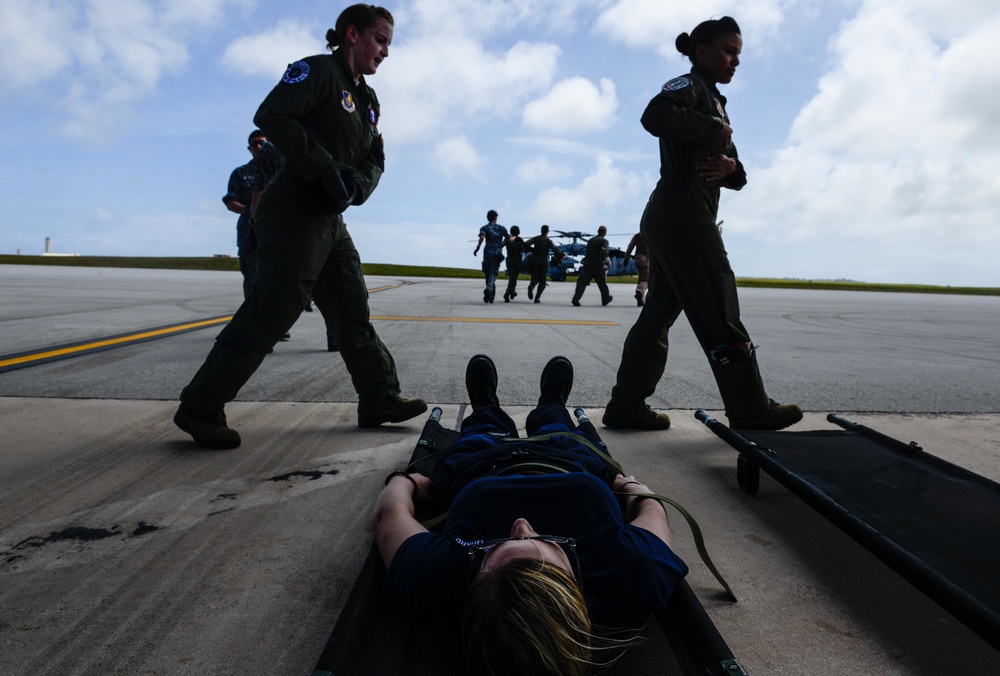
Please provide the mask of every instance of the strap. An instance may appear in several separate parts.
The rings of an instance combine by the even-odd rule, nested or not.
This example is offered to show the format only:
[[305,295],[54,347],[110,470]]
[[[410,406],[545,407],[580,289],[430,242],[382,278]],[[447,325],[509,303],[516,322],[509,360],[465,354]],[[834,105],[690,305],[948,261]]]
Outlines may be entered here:
[[623,469],[620,464],[606,452],[602,450],[596,445],[586,436],[575,432],[557,431],[523,438],[501,437],[497,438],[504,442],[524,442],[543,441],[559,437],[565,437],[578,442],[585,446],[603,460],[607,465],[621,474],[625,474]]
[[653,493],[631,493],[620,491],[612,491],[616,494],[629,497],[649,498],[672,505],[686,520],[691,529],[697,550],[702,560],[729,595],[733,602],[739,601],[730,587],[712,561],[705,546],[703,534],[696,520],[680,503],[667,496]]

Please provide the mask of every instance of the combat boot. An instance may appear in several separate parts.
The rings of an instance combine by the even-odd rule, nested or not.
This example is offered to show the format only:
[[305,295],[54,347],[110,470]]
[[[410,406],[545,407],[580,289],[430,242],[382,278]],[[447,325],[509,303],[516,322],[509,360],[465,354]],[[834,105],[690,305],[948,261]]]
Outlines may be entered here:
[[210,416],[201,416],[187,406],[181,403],[172,421],[183,431],[190,434],[196,444],[204,448],[225,450],[240,447],[241,439],[238,432],[228,427],[224,412],[221,408],[214,414]]
[[794,404],[780,404],[769,398],[769,404],[767,409],[759,415],[742,418],[735,418],[727,416],[731,428],[752,430],[775,431],[786,428],[802,420],[803,416],[800,407]]
[[408,399],[396,398],[380,404],[366,404],[359,401],[358,410],[358,427],[365,428],[373,428],[385,423],[399,423],[413,418],[427,411],[427,403],[422,399]]
[[655,412],[649,405],[644,403],[636,405],[617,405],[609,402],[602,419],[604,426],[614,429],[663,430],[670,428],[670,420],[668,414]]

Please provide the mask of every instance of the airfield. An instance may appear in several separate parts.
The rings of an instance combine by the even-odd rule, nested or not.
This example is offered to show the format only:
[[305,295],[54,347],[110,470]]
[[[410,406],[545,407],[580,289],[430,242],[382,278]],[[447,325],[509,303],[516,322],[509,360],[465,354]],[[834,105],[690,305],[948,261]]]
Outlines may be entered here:
[[[355,426],[355,395],[340,356],[328,352],[320,312],[305,313],[226,411],[244,444],[233,451],[204,451],[171,424],[177,395],[200,365],[221,325],[242,301],[239,273],[0,265],[0,674],[309,674],[314,667],[371,544],[371,511],[385,475],[408,458],[424,420],[363,431]],[[724,419],[708,365],[683,317],[671,332],[668,370],[650,404],[669,412],[674,425],[665,432],[622,432],[598,428],[613,454],[637,477],[685,505],[700,522],[710,554],[740,600],[731,604],[699,558],[684,520],[670,511],[677,550],[691,566],[689,582],[730,647],[750,674],[959,674],[995,672],[999,653],[776,482],[763,475],[759,495],[747,496],[736,486],[736,453],[693,417],[698,408]],[[793,429],[829,429],[825,415],[833,411],[997,481],[1000,473],[1000,297],[755,289],[740,290],[744,321],[753,336],[770,396],[802,405],[807,418]],[[570,406],[582,406],[598,421],[612,387],[623,341],[638,312],[630,285],[611,285],[616,300],[604,308],[593,285],[574,308],[571,283],[551,283],[538,305],[527,300],[525,282],[513,303],[483,304],[481,280],[369,277],[373,325],[396,359],[404,396],[423,396],[454,427],[465,413],[464,369],[469,356],[490,353],[499,368],[499,399],[521,425],[537,398],[540,369],[553,354],[567,355],[577,370]]]

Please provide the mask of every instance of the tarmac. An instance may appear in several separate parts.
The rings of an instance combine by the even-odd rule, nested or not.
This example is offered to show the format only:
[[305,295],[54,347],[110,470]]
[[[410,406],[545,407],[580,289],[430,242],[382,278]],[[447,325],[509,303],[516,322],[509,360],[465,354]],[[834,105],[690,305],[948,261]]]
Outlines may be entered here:
[[[241,449],[208,452],[193,445],[170,421],[177,402],[167,399],[7,395],[0,402],[0,674],[309,674],[315,665],[371,545],[371,511],[386,474],[405,463],[425,419],[368,430],[356,428],[356,406],[349,401],[235,401],[226,411],[244,439]],[[671,429],[661,432],[598,431],[629,472],[683,504],[699,521],[711,556],[740,601],[730,602],[696,553],[688,526],[670,509],[676,549],[692,567],[688,581],[734,653],[750,674],[926,675],[998,673],[998,652],[778,483],[762,474],[760,493],[749,497],[736,486],[736,452],[694,418],[692,409],[673,408]],[[1000,482],[1000,413],[860,413],[846,417]],[[820,412],[809,412],[796,429],[835,429]],[[465,411],[462,404],[443,402],[443,423],[455,426]],[[87,358],[87,367],[117,368],[114,355],[110,351]],[[0,375],[35,373],[43,380],[55,372],[44,366]],[[72,360],[60,363],[61,378],[84,367]],[[507,409],[522,427],[529,405]],[[590,405],[588,415],[599,421],[601,409]]]

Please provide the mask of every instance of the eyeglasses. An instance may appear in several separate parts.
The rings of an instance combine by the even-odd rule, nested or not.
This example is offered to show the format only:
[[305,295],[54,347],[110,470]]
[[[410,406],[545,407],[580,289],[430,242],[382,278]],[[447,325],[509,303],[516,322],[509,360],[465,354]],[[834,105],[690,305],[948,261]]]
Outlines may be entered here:
[[268,142],[265,140],[261,140],[257,139],[259,140],[254,140],[250,142],[251,147],[261,147]]
[[549,535],[536,535],[534,536],[522,536],[501,538],[487,541],[477,545],[470,546],[466,551],[466,555],[470,564],[474,562],[478,556],[482,555],[484,557],[501,544],[509,541],[528,540],[536,540],[556,544],[574,554],[575,556],[576,542],[573,538]]
[[498,546],[508,541],[529,540],[534,540],[556,544],[566,552],[571,563],[573,573],[578,585],[582,588],[582,574],[576,550],[576,540],[568,537],[549,535],[507,537],[486,541],[477,545],[471,545],[466,550],[467,563],[472,567],[480,556],[484,558]]

